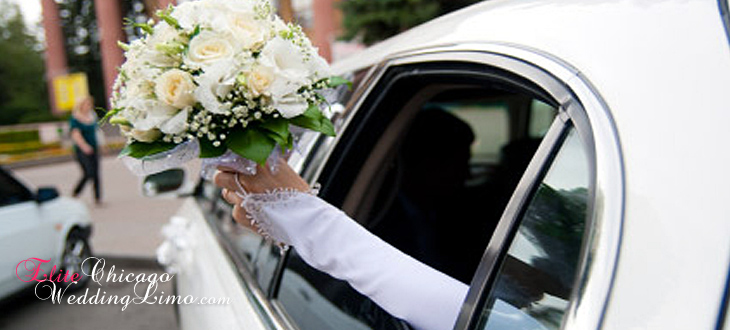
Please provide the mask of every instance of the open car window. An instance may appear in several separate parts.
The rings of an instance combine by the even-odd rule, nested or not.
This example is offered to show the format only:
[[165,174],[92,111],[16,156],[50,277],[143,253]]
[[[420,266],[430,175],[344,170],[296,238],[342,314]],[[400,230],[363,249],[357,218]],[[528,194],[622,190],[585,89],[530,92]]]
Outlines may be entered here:
[[[407,254],[465,283],[470,282],[492,233],[516,185],[557,112],[547,99],[525,80],[496,69],[483,76],[490,69],[480,65],[453,63],[429,63],[422,65],[410,65],[391,69],[373,89],[342,136],[320,177],[322,188],[321,197],[343,210],[375,234]],[[306,265],[293,250],[289,255],[275,300],[299,329],[406,329],[408,325],[386,313],[366,297],[353,290],[347,283],[337,280]],[[547,105],[545,111],[533,111],[533,104]]]

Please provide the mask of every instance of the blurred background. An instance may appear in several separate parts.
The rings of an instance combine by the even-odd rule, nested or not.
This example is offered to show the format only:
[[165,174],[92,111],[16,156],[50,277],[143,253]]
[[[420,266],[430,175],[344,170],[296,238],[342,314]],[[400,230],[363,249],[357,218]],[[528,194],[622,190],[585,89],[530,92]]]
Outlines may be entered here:
[[[73,142],[69,127],[71,112],[77,104],[91,95],[96,116],[101,117],[108,106],[108,95],[124,56],[116,42],[128,42],[141,36],[141,32],[124,22],[144,22],[154,18],[155,11],[184,0],[0,0],[0,268],[0,329],[37,329],[51,326],[57,329],[137,328],[176,329],[174,309],[170,306],[131,306],[123,312],[115,305],[73,306],[52,305],[50,301],[41,301],[26,288],[18,294],[15,266],[18,262],[32,256],[41,257],[47,244],[48,257],[63,256],[59,262],[73,262],[68,256],[84,257],[91,254],[107,258],[113,264],[130,272],[159,273],[163,271],[155,262],[155,250],[162,240],[160,229],[182,204],[180,199],[148,199],[142,196],[141,179],[130,173],[115,156],[126,141],[115,128],[103,125],[95,129],[99,153],[99,174],[101,197],[97,204],[90,184],[72,199],[74,188],[82,175],[82,168],[75,160]],[[478,1],[472,0],[272,0],[279,14],[285,20],[300,23],[326,60],[336,61],[419,24]],[[55,222],[55,228],[42,235],[42,225],[50,222],[49,218],[62,217],[72,219]],[[120,284],[116,287],[104,287],[111,292],[129,292],[130,288]],[[52,206],[43,203],[51,200],[58,201]]]

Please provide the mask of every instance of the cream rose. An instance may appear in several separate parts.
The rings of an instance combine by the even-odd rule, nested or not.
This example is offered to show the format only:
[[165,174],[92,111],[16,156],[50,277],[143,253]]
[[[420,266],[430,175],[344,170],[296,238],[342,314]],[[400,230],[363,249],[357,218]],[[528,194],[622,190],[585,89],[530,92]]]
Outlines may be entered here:
[[164,73],[155,80],[155,92],[158,99],[163,102],[176,108],[181,109],[195,104],[195,100],[193,96],[195,86],[191,75],[179,69],[172,69]]
[[267,22],[256,19],[254,15],[252,14],[236,12],[230,12],[228,15],[228,26],[231,33],[240,46],[247,49],[254,49],[263,45],[265,37],[268,32],[268,27]]
[[190,41],[186,62],[190,63],[197,66],[202,66],[209,65],[217,61],[225,59],[231,59],[234,55],[234,49],[230,36],[214,33],[210,31],[204,31]]
[[162,135],[162,133],[159,129],[142,130],[131,128],[127,126],[120,126],[121,131],[123,132],[125,136],[130,137],[137,141],[142,142],[146,142],[148,143],[157,141]]
[[273,69],[265,66],[257,65],[246,76],[246,85],[252,93],[256,96],[266,93],[269,89],[274,81],[275,77]]

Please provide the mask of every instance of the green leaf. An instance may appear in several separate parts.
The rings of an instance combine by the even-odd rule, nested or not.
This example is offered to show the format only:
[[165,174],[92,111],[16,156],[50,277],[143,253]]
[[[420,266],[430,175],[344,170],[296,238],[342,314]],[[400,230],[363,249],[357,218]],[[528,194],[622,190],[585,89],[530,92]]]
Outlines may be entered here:
[[212,158],[221,156],[225,153],[227,148],[223,145],[219,146],[220,147],[215,147],[211,141],[206,138],[200,138],[198,139],[200,150],[200,158]]
[[120,41],[117,41],[117,45],[124,51],[129,51],[130,47],[130,45]]
[[315,131],[320,132],[329,136],[335,136],[334,126],[330,120],[323,115],[321,111],[317,105],[311,105],[302,115],[292,118],[291,121],[292,124],[297,126]]
[[[122,110],[121,108],[115,108],[106,112],[104,116],[99,122],[100,125],[102,125],[108,121],[111,118]],[[97,110],[103,111],[107,111],[106,110],[102,108],[102,109],[97,108]]]
[[157,154],[163,152],[170,150],[177,146],[175,143],[162,142],[160,141],[148,143],[136,141],[125,146],[120,153],[120,156],[129,156],[134,158],[139,159]]
[[130,26],[137,28],[140,28],[144,33],[148,35],[152,35],[154,33],[154,29],[150,24],[144,23],[138,23],[128,18],[124,18],[124,24]]
[[171,14],[174,8],[171,4],[166,9],[157,11],[156,14],[160,19],[164,21],[169,25],[173,27],[178,30],[182,29],[182,28],[179,23],[175,18],[171,16]]
[[289,128],[289,120],[282,118],[275,119],[269,120],[263,123],[259,127],[266,131],[264,133],[275,141],[284,148],[289,148],[289,139],[291,135]]
[[115,125],[118,126],[123,126],[132,127],[132,125],[127,119],[120,116],[115,116],[110,119],[109,120],[109,124]]
[[352,89],[353,85],[352,82],[342,77],[338,76],[332,76],[334,77],[330,77],[327,81],[327,86],[331,88],[334,88],[344,84],[348,85],[348,89]]
[[196,25],[193,31],[190,35],[190,39],[192,39],[201,33],[201,29],[200,25]]
[[227,139],[227,145],[230,150],[243,157],[251,160],[259,164],[263,165],[275,147],[276,141],[257,128],[252,127],[245,129],[238,129],[232,132]]

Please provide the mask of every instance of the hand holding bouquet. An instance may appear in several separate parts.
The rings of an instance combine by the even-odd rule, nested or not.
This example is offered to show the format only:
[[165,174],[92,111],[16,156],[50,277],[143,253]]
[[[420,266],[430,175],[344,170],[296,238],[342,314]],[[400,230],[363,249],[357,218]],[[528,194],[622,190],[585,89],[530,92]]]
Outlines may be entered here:
[[120,127],[128,142],[121,155],[145,161],[163,154],[168,158],[172,151],[186,149],[184,158],[216,158],[230,152],[263,165],[278,145],[282,151],[293,148],[294,139],[289,125],[313,130],[329,135],[335,135],[333,124],[322,112],[325,101],[319,92],[348,82],[340,77],[332,77],[327,63],[317,52],[299,26],[285,23],[275,15],[269,2],[262,0],[201,0],[182,4],[157,13],[161,21],[155,24],[133,24],[145,31],[145,37],[122,46],[127,60],[120,69],[111,101],[113,109],[106,116],[111,123]]

